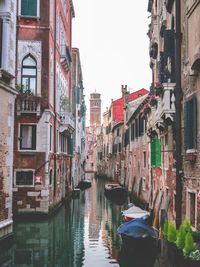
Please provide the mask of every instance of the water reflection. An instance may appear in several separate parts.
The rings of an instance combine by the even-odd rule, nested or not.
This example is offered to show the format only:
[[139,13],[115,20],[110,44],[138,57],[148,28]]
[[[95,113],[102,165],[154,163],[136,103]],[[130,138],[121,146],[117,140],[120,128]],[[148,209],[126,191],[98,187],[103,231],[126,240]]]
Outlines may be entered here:
[[47,221],[43,222],[24,222],[16,223],[14,229],[14,234],[15,242],[13,247],[0,254],[0,266],[5,267],[91,267],[93,264],[96,267],[147,267],[163,267],[167,266],[159,258],[148,259],[137,255],[127,253],[121,243],[121,239],[117,231],[117,229],[121,222],[121,210],[125,209],[127,204],[121,205],[115,204],[104,196],[104,181],[93,179],[92,187],[82,192],[79,199],[73,199],[70,204],[62,207],[56,215]]

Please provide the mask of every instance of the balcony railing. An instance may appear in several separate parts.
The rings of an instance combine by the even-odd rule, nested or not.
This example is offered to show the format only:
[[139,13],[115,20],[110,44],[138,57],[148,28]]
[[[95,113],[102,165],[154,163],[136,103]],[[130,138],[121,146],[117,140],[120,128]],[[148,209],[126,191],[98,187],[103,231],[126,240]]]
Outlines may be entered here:
[[66,45],[61,45],[60,49],[61,63],[64,67],[67,72],[70,68],[70,66],[72,61],[69,49]]
[[163,94],[158,99],[157,107],[152,107],[152,111],[150,114],[148,121],[148,128],[154,128],[155,126],[163,128],[166,124],[170,124],[174,119],[175,109],[175,97],[174,92],[175,84],[173,83],[163,83]]
[[41,98],[33,95],[29,96],[30,95],[21,94],[17,96],[16,104],[17,110],[17,114],[18,116],[24,113],[27,114],[37,114],[35,115],[40,116],[41,108]]
[[59,114],[61,123],[62,124],[67,127],[68,127],[73,131],[75,128],[75,121],[74,117],[70,112],[64,111],[63,112],[59,112],[61,113]]

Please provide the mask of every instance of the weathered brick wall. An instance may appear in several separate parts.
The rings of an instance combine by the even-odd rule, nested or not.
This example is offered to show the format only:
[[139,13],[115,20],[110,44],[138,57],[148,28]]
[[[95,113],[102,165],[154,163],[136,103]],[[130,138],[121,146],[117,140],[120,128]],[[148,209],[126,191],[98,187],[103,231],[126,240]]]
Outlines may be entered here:
[[[149,144],[146,135],[147,134],[135,139],[131,144],[130,150],[131,154],[131,156],[127,152],[126,165],[128,169],[129,167],[129,177],[132,181],[129,181],[129,190],[144,203],[148,203],[149,199],[148,200],[149,192]],[[141,184],[141,178],[145,178],[145,185],[142,189]],[[144,166],[144,152],[146,152],[146,166]],[[132,157],[132,160],[129,158]]]
[[[0,139],[0,227],[1,225],[1,221],[8,220],[12,220],[12,190],[13,168],[13,135],[14,113],[14,106],[15,96],[11,94],[7,91],[2,88],[0,83],[0,112],[1,116]],[[2,235],[1,230],[0,232],[0,238]]]
[[[194,95],[196,96],[197,100],[197,146],[194,152],[196,158],[195,162],[187,161],[187,152],[184,147],[184,131],[183,134],[183,168],[184,172],[183,189],[183,217],[189,217],[189,192],[192,192],[196,194],[196,227],[200,230],[200,175],[199,177],[200,169],[200,115],[199,117],[200,112],[199,108],[200,98],[200,78],[199,71],[195,70],[194,72],[191,68],[196,58],[200,57],[200,49],[199,42],[200,38],[199,29],[200,17],[199,13],[200,7],[200,3],[197,1],[184,1],[182,8],[182,31],[183,35],[182,42],[182,78],[183,100],[183,105],[188,100]],[[184,115],[183,113],[182,122],[182,126],[184,130]],[[194,32],[196,33],[194,36]]]

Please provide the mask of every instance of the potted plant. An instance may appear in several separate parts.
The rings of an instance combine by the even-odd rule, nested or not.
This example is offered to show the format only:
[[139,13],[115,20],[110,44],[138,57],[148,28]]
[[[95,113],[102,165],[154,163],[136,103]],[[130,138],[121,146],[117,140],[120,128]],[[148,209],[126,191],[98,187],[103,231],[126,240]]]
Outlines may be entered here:
[[149,101],[150,105],[151,107],[152,105],[152,107],[157,105],[157,99],[155,95],[151,95],[150,98],[150,103]]
[[31,89],[30,88],[26,89],[25,89],[23,84],[16,84],[15,88],[23,95],[26,96],[32,96],[33,94]]
[[189,257],[190,253],[191,253],[195,250],[195,246],[193,238],[191,232],[188,232],[186,235],[184,249],[183,248],[184,254],[186,257]]
[[175,245],[176,239],[176,228],[174,223],[169,221],[168,224],[167,238],[168,242],[168,257],[171,263],[174,263],[175,261],[177,250],[176,243]]
[[147,115],[151,110],[151,108],[149,104],[147,102],[144,106],[144,111],[143,109],[144,115]]
[[163,92],[164,89],[162,84],[158,81],[156,83],[155,81],[154,87],[154,91],[156,96],[162,96]]

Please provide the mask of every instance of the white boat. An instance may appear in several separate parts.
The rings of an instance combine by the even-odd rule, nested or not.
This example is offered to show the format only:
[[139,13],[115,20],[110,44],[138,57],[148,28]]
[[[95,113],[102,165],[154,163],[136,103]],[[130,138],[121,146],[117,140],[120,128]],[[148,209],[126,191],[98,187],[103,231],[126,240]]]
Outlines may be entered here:
[[144,210],[143,210],[140,208],[134,205],[129,208],[129,209],[122,211],[122,216],[123,216],[125,221],[129,221],[133,219],[145,217],[149,216],[151,214],[148,211]]

